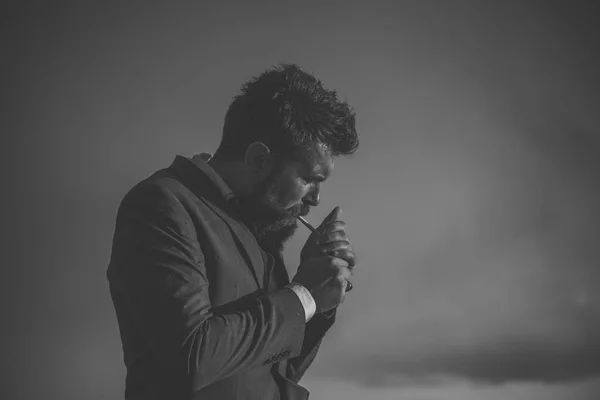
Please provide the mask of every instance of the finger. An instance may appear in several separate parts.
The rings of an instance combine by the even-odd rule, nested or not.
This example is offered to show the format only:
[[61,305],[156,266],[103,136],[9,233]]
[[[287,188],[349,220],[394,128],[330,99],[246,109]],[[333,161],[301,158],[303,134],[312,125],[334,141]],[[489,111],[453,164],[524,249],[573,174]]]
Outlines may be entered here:
[[334,232],[324,235],[323,235],[318,239],[318,243],[322,245],[338,241],[348,241],[348,238],[345,232]]
[[350,279],[352,275],[352,274],[349,268],[339,268],[335,277],[339,280],[342,281],[346,281]]
[[328,256],[329,262],[328,266],[335,274],[336,275],[340,273],[340,271],[343,272],[349,270],[348,266],[349,266],[348,262],[340,258],[332,256]]
[[347,280],[335,277],[332,277],[328,282],[327,284],[335,288],[341,292],[343,297],[343,295],[345,290],[346,290],[347,286]]
[[349,280],[342,277],[335,277],[329,281],[329,284],[343,291],[348,291],[347,289],[349,285],[350,281]]
[[334,221],[329,223],[324,227],[323,234],[328,234],[340,231],[345,232],[346,227],[346,223],[342,221]]
[[329,215],[325,218],[321,224],[320,224],[318,229],[321,231],[328,223],[335,221],[339,219],[341,215],[341,208],[338,206],[336,206]]
[[334,251],[346,249],[353,250],[353,248],[350,242],[346,240],[339,240],[341,241],[336,241],[327,243],[320,246],[321,249],[324,254],[329,253]]
[[342,249],[340,250],[336,250],[330,253],[329,254],[335,257],[341,258],[342,259],[348,263],[348,268],[351,270],[355,267],[356,263],[356,256],[354,252],[350,249]]
[[349,270],[349,273],[347,273],[343,274],[343,279],[344,279],[342,283],[343,290],[343,294],[352,290],[353,286],[352,282],[350,281],[350,277],[353,271]]
[[335,283],[332,283],[337,286],[342,292],[342,301],[340,302],[343,302],[346,293],[352,290],[353,289],[353,285],[350,280],[346,279],[335,279],[331,280]]

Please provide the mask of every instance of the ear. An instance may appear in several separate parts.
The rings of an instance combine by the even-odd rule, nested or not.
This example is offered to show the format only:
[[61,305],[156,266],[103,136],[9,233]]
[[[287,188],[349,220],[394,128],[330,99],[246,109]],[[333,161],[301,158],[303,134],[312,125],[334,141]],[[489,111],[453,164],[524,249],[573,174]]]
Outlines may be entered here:
[[268,176],[272,168],[272,154],[268,146],[261,142],[257,141],[249,145],[245,153],[245,163],[252,171],[257,176],[262,179]]

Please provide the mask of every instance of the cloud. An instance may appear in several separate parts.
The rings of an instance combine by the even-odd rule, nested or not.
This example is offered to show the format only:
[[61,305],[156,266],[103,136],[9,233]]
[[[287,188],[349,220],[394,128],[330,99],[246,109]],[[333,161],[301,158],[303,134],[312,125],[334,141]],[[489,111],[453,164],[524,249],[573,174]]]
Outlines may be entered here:
[[462,352],[445,351],[446,353],[425,355],[415,359],[404,359],[401,355],[387,356],[378,355],[372,358],[362,357],[351,364],[361,366],[344,372],[344,379],[360,382],[367,386],[404,386],[416,383],[434,385],[451,377],[468,380],[481,384],[503,384],[511,382],[565,382],[591,378],[600,376],[600,346],[596,345],[583,348],[565,349],[554,349],[549,346],[541,346],[535,343],[498,343],[497,348],[489,345],[480,347],[474,346]]
[[326,380],[316,379],[307,379],[302,382],[311,392],[311,397],[332,400],[357,400],[361,399],[382,400],[566,400],[596,400],[600,391],[600,379],[585,380],[566,384],[554,384],[520,383],[492,386],[482,386],[463,381],[447,381],[439,385],[427,386],[414,385],[402,388],[365,387],[344,381]]

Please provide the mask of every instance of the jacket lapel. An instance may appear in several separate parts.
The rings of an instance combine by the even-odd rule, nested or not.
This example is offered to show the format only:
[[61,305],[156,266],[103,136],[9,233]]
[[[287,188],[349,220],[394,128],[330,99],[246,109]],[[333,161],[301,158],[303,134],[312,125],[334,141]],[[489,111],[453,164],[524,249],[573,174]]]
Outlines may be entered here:
[[259,288],[263,286],[262,281],[265,274],[265,265],[261,251],[256,239],[244,223],[240,221],[235,210],[230,203],[225,200],[210,178],[189,160],[181,156],[177,156],[169,169],[179,178],[181,182],[227,224],[231,231],[245,260],[253,275]]

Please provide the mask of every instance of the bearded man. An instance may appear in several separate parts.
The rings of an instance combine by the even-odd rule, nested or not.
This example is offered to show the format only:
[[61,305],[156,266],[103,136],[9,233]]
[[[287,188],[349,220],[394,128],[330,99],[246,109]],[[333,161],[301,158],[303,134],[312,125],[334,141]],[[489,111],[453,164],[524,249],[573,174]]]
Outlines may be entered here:
[[355,255],[336,207],[309,238],[302,250],[296,273],[291,282],[281,256],[284,245],[297,228],[297,220],[319,204],[320,186],[330,175],[336,156],[352,154],[358,146],[354,112],[334,91],[325,89],[320,81],[295,65],[283,64],[264,72],[246,83],[227,111],[220,145],[213,156],[203,153],[190,158],[177,156],[172,164],[135,185],[122,200],[117,215],[111,257],[107,272],[110,290],[117,316],[127,370],[125,398],[133,400],[163,399],[168,400],[306,400],[310,392],[297,383],[314,359],[324,335],[335,321],[337,307],[343,302],[355,262]]

